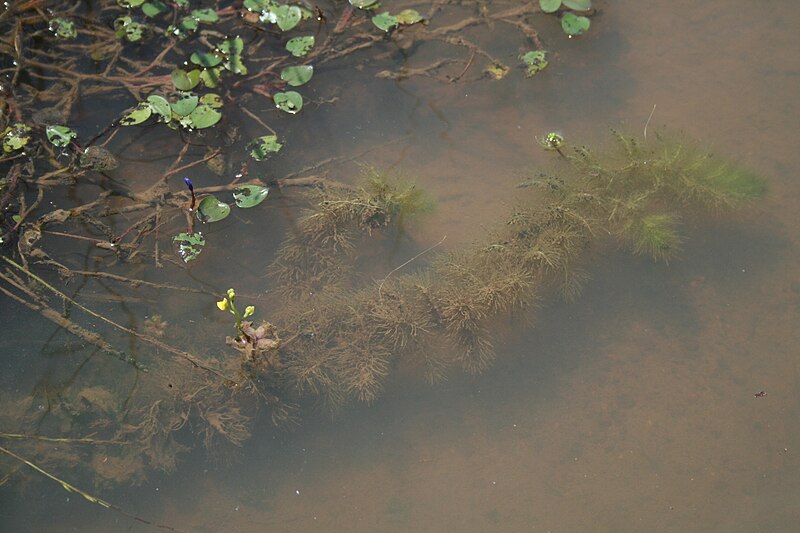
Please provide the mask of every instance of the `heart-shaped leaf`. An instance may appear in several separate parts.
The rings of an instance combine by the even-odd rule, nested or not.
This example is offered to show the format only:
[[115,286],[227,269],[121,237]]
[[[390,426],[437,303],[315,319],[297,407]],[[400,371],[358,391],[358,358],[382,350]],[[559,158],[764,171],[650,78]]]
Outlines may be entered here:
[[527,66],[527,71],[526,76],[531,77],[548,66],[548,62],[546,58],[546,52],[541,50],[536,51],[530,51],[521,56],[520,58]]
[[283,31],[288,31],[295,27],[300,21],[302,17],[302,12],[298,6],[282,5],[274,10],[277,26]]
[[222,58],[218,55],[212,53],[198,52],[194,52],[190,57],[191,62],[202,67],[212,67],[216,66],[222,62]]
[[230,207],[227,203],[222,202],[212,195],[210,195],[203,198],[198,205],[197,210],[197,218],[204,223],[210,223],[222,220],[230,214]]
[[172,110],[177,116],[182,117],[188,116],[197,106],[200,98],[195,94],[187,93],[171,105]]
[[292,66],[284,68],[281,72],[281,79],[287,82],[291,86],[295,87],[300,86],[308,82],[312,78],[314,69],[312,65],[301,65],[299,66]]
[[377,8],[379,4],[378,0],[349,0],[349,3],[355,7],[361,9],[373,9]]
[[419,13],[419,12],[413,9],[405,9],[396,15],[397,21],[401,24],[410,25],[418,23],[423,21],[424,19]]
[[398,26],[399,22],[398,18],[392,15],[388,12],[384,12],[379,14],[372,17],[372,21],[375,26],[384,31],[388,32]]
[[277,108],[291,114],[296,114],[302,109],[303,103],[302,95],[294,91],[288,91],[286,92],[278,92],[273,95],[273,100]]
[[196,259],[202,251],[205,241],[205,240],[201,232],[191,233],[187,233],[183,232],[173,237],[173,240],[178,246],[177,254],[186,262]]
[[563,0],[539,0],[540,9],[545,13],[553,13],[557,11],[561,6]]
[[286,45],[286,49],[295,57],[301,57],[307,54],[313,47],[315,43],[315,37],[311,35],[309,36],[300,36],[289,39]]
[[241,208],[248,208],[256,206],[265,200],[270,190],[266,187],[255,185],[244,185],[234,191],[233,196],[237,206]]
[[577,11],[589,11],[592,7],[591,0],[562,0],[563,5],[568,8]]
[[139,124],[147,120],[152,115],[152,107],[146,102],[141,102],[133,109],[124,114],[120,120],[120,125],[127,126]]
[[581,35],[590,28],[590,19],[584,16],[578,16],[573,13],[569,12],[562,15],[561,22],[562,28],[565,33],[571,37]]
[[45,129],[47,138],[54,146],[62,148],[68,145],[73,138],[77,137],[76,133],[68,127],[60,125],[48,125]]
[[164,122],[169,122],[172,115],[172,111],[169,102],[163,96],[157,95],[149,95],[146,100],[153,112],[159,116],[159,121]]
[[208,104],[200,104],[190,113],[189,118],[191,122],[191,127],[198,129],[202,129],[210,127],[218,123],[222,116],[221,113]]
[[279,143],[276,135],[267,135],[255,139],[249,143],[246,148],[251,151],[250,152],[251,157],[258,161],[262,161],[281,150],[283,145]]
[[171,72],[171,78],[174,85],[179,91],[187,91],[191,90],[199,83],[200,75],[200,70],[193,70],[188,72],[178,69]]

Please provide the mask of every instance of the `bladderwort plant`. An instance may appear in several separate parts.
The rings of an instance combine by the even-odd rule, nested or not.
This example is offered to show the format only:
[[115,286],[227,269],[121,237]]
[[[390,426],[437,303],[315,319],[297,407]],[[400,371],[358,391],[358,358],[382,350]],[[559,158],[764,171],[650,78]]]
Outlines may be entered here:
[[248,336],[244,330],[243,321],[254,314],[255,310],[255,306],[251,305],[247,306],[243,314],[240,314],[235,305],[235,292],[233,288],[227,289],[227,296],[221,300],[216,302],[217,307],[222,311],[229,311],[235,318],[235,326],[238,334],[237,339],[247,338]]

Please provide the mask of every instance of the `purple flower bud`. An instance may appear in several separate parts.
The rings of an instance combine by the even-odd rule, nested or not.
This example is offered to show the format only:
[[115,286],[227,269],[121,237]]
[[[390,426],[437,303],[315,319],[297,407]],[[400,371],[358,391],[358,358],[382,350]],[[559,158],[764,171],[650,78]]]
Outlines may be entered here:
[[193,185],[189,179],[190,178],[184,178],[184,181],[190,191],[193,192]]

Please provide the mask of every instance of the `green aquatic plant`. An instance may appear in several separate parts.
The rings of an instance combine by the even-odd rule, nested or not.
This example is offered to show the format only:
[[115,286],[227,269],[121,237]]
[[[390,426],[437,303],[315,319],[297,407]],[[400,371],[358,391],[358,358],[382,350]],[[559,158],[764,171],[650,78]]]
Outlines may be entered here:
[[[765,185],[758,177],[691,147],[692,143],[662,138],[646,143],[615,133],[615,148],[598,152],[580,146],[565,156],[557,174],[537,174],[521,184],[532,193],[486,241],[468,249],[442,254],[425,270],[364,283],[347,263],[355,247],[356,226],[364,219],[364,207],[377,204],[374,196],[336,198],[327,195],[299,224],[299,233],[289,235],[270,270],[278,286],[301,287],[301,291],[283,291],[296,301],[274,317],[283,336],[294,334],[296,339],[279,350],[283,376],[302,393],[318,395],[332,408],[339,408],[350,399],[370,402],[376,398],[393,366],[419,367],[430,381],[442,379],[449,367],[458,366],[470,373],[482,372],[496,358],[497,321],[530,308],[550,289],[558,290],[569,300],[578,296],[587,279],[587,249],[601,247],[609,235],[636,254],[667,262],[680,250],[679,212],[739,207],[763,194]],[[362,189],[389,199],[366,227],[385,227],[392,202],[404,204],[402,191],[383,179]],[[409,205],[419,204],[409,197]]]
[[255,313],[255,307],[251,305],[247,306],[243,314],[240,314],[235,304],[235,290],[231,288],[227,290],[226,295],[222,300],[216,302],[217,307],[222,311],[228,311],[234,316],[236,329],[239,335],[244,335],[243,328],[243,320],[251,316]]

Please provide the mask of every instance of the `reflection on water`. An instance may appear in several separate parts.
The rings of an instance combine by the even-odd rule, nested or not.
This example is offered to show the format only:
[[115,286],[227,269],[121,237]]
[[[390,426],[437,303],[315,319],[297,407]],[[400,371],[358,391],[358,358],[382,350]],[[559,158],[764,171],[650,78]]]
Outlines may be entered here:
[[[644,3],[627,0],[602,5],[589,35],[560,49],[558,61],[541,78],[447,85],[416,79],[396,83],[364,77],[358,100],[343,95],[335,106],[320,107],[313,130],[286,134],[313,137],[326,151],[359,154],[377,142],[392,141],[359,159],[412,176],[437,199],[438,211],[411,232],[421,249],[448,235],[447,246],[457,247],[480,237],[514,202],[515,171],[544,164],[550,156],[537,149],[532,137],[557,128],[569,138],[592,143],[605,137],[608,125],[639,132],[654,106],[653,124],[683,129],[770,179],[770,195],[747,213],[710,222],[684,221],[689,237],[679,258],[666,267],[619,253],[593,258],[591,283],[576,302],[543,301],[534,324],[514,323],[497,363],[480,377],[454,376],[434,388],[400,375],[374,405],[354,407],[332,419],[312,414],[293,432],[275,430],[264,420],[231,463],[209,463],[201,452],[190,456],[174,475],[149,479],[141,488],[103,494],[131,512],[190,531],[797,531],[800,527],[800,458],[798,328],[800,305],[796,204],[800,190],[792,178],[800,168],[793,117],[798,116],[800,7],[789,2],[773,13],[745,1]],[[0,519],[8,531],[144,531],[148,528],[85,503],[57,487],[42,484],[20,499],[1,487]],[[34,346],[8,338],[3,365],[28,367],[17,382],[2,381],[3,387],[32,388],[49,370],[46,339]],[[220,273],[200,268],[194,275],[224,286],[239,276],[258,284],[261,273],[247,273],[246,265],[267,263],[258,256],[273,253],[279,234],[255,245]],[[165,295],[165,311],[176,320],[212,320],[200,312],[205,300],[170,302]],[[32,321],[26,311],[3,309],[6,320]],[[547,40],[561,39],[556,28],[543,28]],[[280,215],[264,217],[283,231]]]

